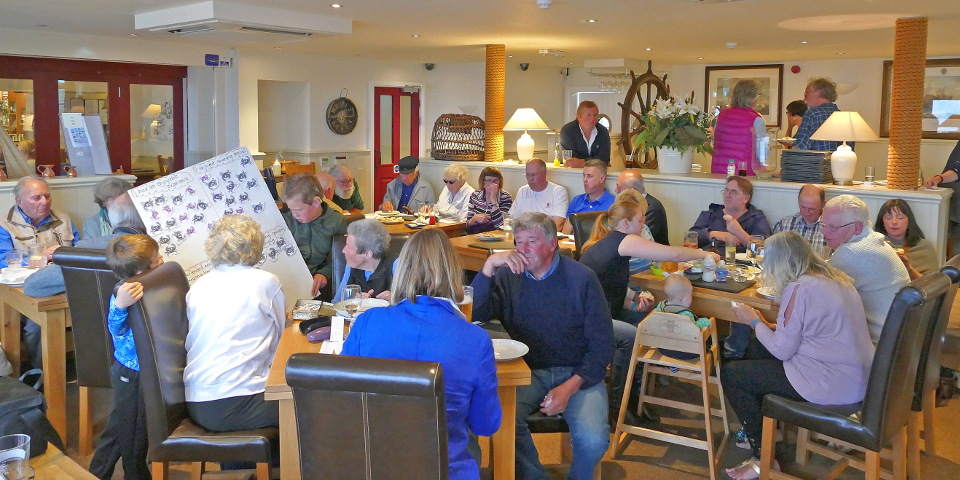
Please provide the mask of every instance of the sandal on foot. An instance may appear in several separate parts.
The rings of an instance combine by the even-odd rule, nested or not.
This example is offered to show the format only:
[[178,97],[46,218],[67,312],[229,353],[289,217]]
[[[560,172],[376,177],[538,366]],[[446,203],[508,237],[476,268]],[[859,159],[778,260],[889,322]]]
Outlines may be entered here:
[[[733,433],[732,435],[734,439],[736,447],[746,450],[751,450],[751,447],[745,433],[742,428]],[[782,432],[778,429],[776,432],[776,442],[783,442],[784,438]]]
[[758,479],[760,475],[760,467],[755,459],[750,458],[733,467],[725,469],[725,472],[729,478],[737,480],[749,480]]

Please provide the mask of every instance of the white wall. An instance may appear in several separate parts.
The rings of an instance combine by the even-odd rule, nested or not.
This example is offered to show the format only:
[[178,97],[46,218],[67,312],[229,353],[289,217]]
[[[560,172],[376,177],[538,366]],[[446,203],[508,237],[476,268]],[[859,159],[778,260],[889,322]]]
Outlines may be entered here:
[[309,128],[310,124],[310,103],[309,84],[305,82],[296,82],[262,80],[258,81],[258,106],[259,141],[261,149],[267,151],[288,151],[305,152],[310,150]]

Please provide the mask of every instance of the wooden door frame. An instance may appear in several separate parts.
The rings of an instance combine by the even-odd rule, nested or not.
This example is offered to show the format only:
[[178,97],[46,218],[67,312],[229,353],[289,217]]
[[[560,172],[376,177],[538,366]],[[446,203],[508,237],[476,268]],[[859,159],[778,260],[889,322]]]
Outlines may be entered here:
[[187,74],[187,66],[160,65],[68,59],[12,56],[0,55],[0,78],[17,79],[28,79],[33,81],[36,149],[36,165],[52,165],[58,172],[60,164],[58,80],[107,83],[107,100],[110,106],[108,117],[110,136],[108,147],[112,170],[123,167],[127,174],[131,172],[130,116],[129,93],[131,84],[158,85],[170,85],[173,89],[174,127],[174,170],[183,168],[185,156],[185,140],[186,124],[184,98],[184,91]]

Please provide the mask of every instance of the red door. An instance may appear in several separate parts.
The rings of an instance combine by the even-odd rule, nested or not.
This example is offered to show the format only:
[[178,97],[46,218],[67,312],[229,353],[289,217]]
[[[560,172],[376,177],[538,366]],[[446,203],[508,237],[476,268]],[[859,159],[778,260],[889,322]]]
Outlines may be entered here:
[[388,183],[398,176],[397,163],[399,159],[409,155],[419,156],[419,127],[420,123],[419,106],[419,90],[395,87],[375,87],[374,126],[374,198],[377,209],[382,202]]

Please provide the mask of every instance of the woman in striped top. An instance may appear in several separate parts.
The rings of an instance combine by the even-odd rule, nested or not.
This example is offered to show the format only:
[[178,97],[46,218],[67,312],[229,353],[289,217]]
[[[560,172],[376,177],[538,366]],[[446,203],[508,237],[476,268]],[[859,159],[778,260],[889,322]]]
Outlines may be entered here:
[[499,229],[503,223],[503,217],[508,214],[513,202],[511,195],[502,190],[503,176],[497,167],[486,167],[481,171],[478,184],[481,188],[474,192],[470,197],[467,218],[467,234],[478,233]]

